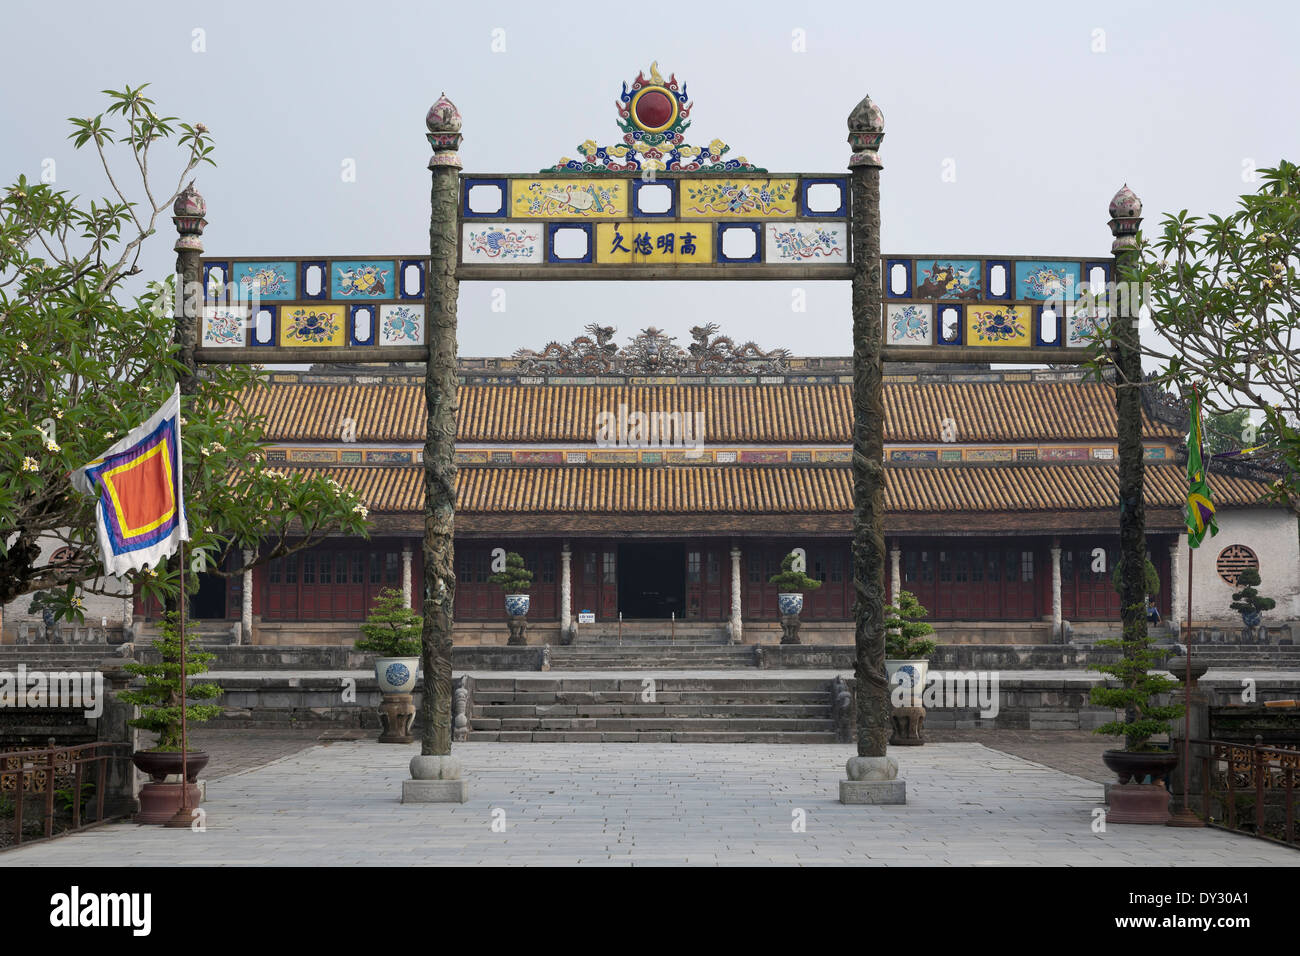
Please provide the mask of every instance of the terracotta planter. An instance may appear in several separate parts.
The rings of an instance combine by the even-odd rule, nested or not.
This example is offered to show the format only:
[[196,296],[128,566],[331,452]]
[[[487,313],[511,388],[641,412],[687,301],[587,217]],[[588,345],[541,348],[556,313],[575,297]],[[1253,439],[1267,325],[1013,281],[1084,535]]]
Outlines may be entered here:
[[[154,783],[162,784],[169,775],[179,775],[182,771],[182,756],[181,752],[136,751],[132,756],[133,763],[142,772],[148,774]],[[190,751],[186,762],[187,780],[192,784],[196,781],[199,773],[208,764],[210,757],[205,751]]]
[[1179,755],[1171,751],[1131,752],[1123,750],[1105,750],[1102,755],[1104,764],[1117,775],[1119,784],[1143,784],[1149,776],[1153,782],[1158,782],[1178,765]]

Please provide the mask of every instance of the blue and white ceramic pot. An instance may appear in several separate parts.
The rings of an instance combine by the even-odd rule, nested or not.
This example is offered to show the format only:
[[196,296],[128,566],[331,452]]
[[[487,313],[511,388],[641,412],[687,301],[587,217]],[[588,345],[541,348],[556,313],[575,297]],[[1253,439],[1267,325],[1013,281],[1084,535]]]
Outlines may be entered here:
[[507,594],[505,597],[505,605],[508,616],[513,617],[521,617],[528,614],[530,607],[530,595],[526,593],[520,594]]
[[1254,628],[1259,626],[1262,619],[1261,611],[1242,611],[1241,615],[1244,625],[1249,628]]
[[377,658],[375,662],[376,678],[381,692],[385,694],[412,694],[416,681],[419,661],[417,657],[404,657],[400,658]]
[[800,592],[794,592],[784,593],[778,593],[778,604],[781,615],[797,615],[801,613],[804,603],[804,595]]
[[892,702],[900,706],[923,706],[922,695],[928,677],[928,659],[912,659],[908,660],[885,660]]

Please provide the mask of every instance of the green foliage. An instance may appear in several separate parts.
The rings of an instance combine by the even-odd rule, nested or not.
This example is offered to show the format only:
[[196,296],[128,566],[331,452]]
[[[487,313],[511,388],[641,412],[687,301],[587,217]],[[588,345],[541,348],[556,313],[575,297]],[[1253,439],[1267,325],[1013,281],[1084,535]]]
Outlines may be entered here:
[[1243,408],[1208,416],[1204,422],[1204,448],[1207,455],[1215,455],[1238,450],[1253,445],[1255,441],[1248,441],[1251,410]]
[[506,555],[506,566],[504,570],[489,576],[489,582],[501,586],[506,594],[520,594],[528,592],[532,585],[533,573],[525,568],[524,558],[517,553],[511,552]]
[[[1258,189],[1239,197],[1237,208],[1228,215],[1192,215],[1186,210],[1164,215],[1157,229],[1140,233],[1135,266],[1124,269],[1120,279],[1146,291],[1153,330],[1140,345],[1143,355],[1156,361],[1155,380],[1176,392],[1199,382],[1212,426],[1221,420],[1214,411],[1234,415],[1206,432],[1213,452],[1251,445],[1267,445],[1266,457],[1282,475],[1274,483],[1269,497],[1300,511],[1300,330],[1295,318],[1300,309],[1300,165],[1282,159],[1274,168],[1258,169]],[[1093,355],[1093,371],[1113,366],[1107,354],[1108,336],[1103,336]],[[1260,421],[1256,441],[1249,440],[1243,411]]]
[[[141,87],[107,92],[109,107],[97,117],[73,120],[75,146],[95,150],[113,196],[94,202],[21,177],[0,195],[0,479],[0,605],[32,591],[48,591],[57,619],[84,621],[81,592],[105,593],[94,521],[95,500],[73,490],[67,477],[150,416],[170,395],[182,370],[174,343],[174,279],[149,283],[144,292],[130,293],[144,243],[162,227],[171,228],[172,204],[192,170],[211,161],[212,144],[205,128],[159,115]],[[183,408],[182,449],[191,554],[205,553],[208,569],[233,576],[244,568],[219,568],[221,555],[251,550],[254,564],[318,543],[327,533],[364,534],[366,512],[358,498],[331,479],[269,469],[262,450],[265,421],[244,411],[263,381],[256,367],[205,366]],[[129,576],[144,598],[176,602],[181,576],[155,570]],[[174,188],[161,190],[147,176],[151,161],[182,167]],[[41,559],[41,538],[72,548],[71,558],[54,566]],[[184,293],[193,301],[201,297],[198,284]],[[110,149],[129,154],[110,161]]]
[[[54,795],[56,806],[60,812],[71,814],[74,806],[75,796],[74,786],[56,789]],[[80,803],[83,808],[94,798],[95,786],[94,782],[83,782],[81,788]]]
[[1237,583],[1240,589],[1233,593],[1230,608],[1244,615],[1268,611],[1276,608],[1276,600],[1260,596],[1257,587],[1261,582],[1259,572],[1253,568],[1245,568],[1238,574]]
[[1125,711],[1125,719],[1108,721],[1096,729],[1094,733],[1125,738],[1125,750],[1133,752],[1157,750],[1150,743],[1150,737],[1171,731],[1170,721],[1183,715],[1183,707],[1178,704],[1160,705],[1157,699],[1160,694],[1168,694],[1178,684],[1171,679],[1152,672],[1152,668],[1162,664],[1166,653],[1156,650],[1150,637],[1137,637],[1140,631],[1137,625],[1127,625],[1121,639],[1099,640],[1096,646],[1119,648],[1123,655],[1114,663],[1091,665],[1089,669],[1108,674],[1119,686],[1097,685],[1090,690],[1090,702],[1096,705]]
[[889,605],[886,609],[887,616],[884,625],[886,629],[886,656],[892,660],[924,659],[929,657],[937,647],[937,642],[925,636],[935,633],[933,629],[924,619],[928,612],[911,592],[902,589],[899,595],[899,605]]
[[16,809],[16,805],[14,799],[8,794],[0,793],[0,819],[10,819],[15,815]]
[[401,591],[393,588],[385,588],[380,593],[367,620],[359,627],[365,637],[356,641],[354,646],[357,650],[375,653],[379,657],[419,657],[422,650],[422,638],[423,618],[408,606]]
[[[1148,557],[1145,561],[1145,583],[1148,596],[1154,597],[1160,593],[1160,579],[1158,571],[1152,561]],[[1117,592],[1122,593],[1122,581],[1123,577],[1122,568],[1122,557],[1115,562],[1112,574],[1112,585]]]
[[[162,636],[151,643],[161,656],[161,662],[156,664],[126,663],[124,668],[130,675],[144,677],[144,686],[123,691],[118,695],[124,702],[141,706],[141,716],[130,721],[131,726],[157,733],[160,739],[152,751],[181,752],[181,704],[180,700],[181,646],[178,629],[178,617],[173,611],[164,615],[161,625]],[[187,639],[185,656],[187,683],[185,716],[188,723],[207,722],[220,714],[221,706],[210,704],[193,704],[194,700],[211,700],[224,692],[217,684],[188,682],[188,678],[206,672],[214,654],[195,650]]]
[[783,558],[780,571],[769,579],[769,583],[777,586],[780,592],[787,593],[806,592],[816,590],[822,586],[822,582],[809,576],[805,572],[793,570],[793,564],[796,554],[792,551]]

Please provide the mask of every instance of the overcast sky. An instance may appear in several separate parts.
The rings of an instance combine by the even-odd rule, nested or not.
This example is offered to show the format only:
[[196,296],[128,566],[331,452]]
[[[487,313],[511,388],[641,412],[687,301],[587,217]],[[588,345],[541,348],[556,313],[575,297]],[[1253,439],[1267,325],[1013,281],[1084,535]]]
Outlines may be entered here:
[[[866,92],[884,111],[882,210],[884,252],[914,254],[1107,255],[1107,202],[1126,181],[1144,201],[1148,228],[1168,211],[1227,212],[1249,184],[1249,169],[1299,157],[1300,4],[1276,3],[896,3],[778,2],[660,4],[369,2],[42,2],[5,4],[4,80],[0,99],[0,176],[37,178],[52,158],[57,186],[88,196],[106,191],[90,156],[67,141],[68,117],[102,111],[102,88],[149,82],[160,110],[212,129],[218,166],[201,170],[198,184],[209,205],[206,251],[217,256],[427,254],[429,172],[423,119],[444,89],[464,114],[463,166],[470,172],[533,172],[571,154],[582,140],[619,141],[614,103],[623,83],[656,60],[665,77],[674,71],[694,101],[687,141],[701,145],[719,137],[752,162],[774,171],[827,172],[847,168],[846,116]],[[618,342],[653,323],[687,343],[689,326],[715,320],[731,336],[810,355],[851,353],[848,283],[808,283],[808,314],[791,312],[791,283],[600,283],[508,283],[505,313],[490,312],[491,284],[464,283],[460,303],[460,354],[494,355],[574,337],[591,320],[618,327]],[[172,271],[170,220],[146,256],[151,275]],[[355,182],[341,175],[347,160],[355,161]]]

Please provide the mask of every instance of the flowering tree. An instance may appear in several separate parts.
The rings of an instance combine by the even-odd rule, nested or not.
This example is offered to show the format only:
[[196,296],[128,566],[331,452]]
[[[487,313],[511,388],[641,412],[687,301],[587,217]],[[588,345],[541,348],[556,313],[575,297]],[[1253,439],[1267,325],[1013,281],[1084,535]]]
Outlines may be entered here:
[[[165,218],[191,172],[210,159],[213,147],[206,128],[157,115],[142,87],[107,92],[108,109],[93,118],[72,120],[75,147],[95,149],[113,195],[87,203],[69,193],[21,178],[0,197],[0,395],[0,605],[31,591],[50,591],[57,616],[81,619],[81,591],[101,592],[105,586],[95,532],[94,500],[72,489],[68,473],[90,461],[164,403],[185,368],[177,361],[169,310],[175,290],[172,281],[154,282],[142,295],[128,296],[124,285],[136,274],[143,245]],[[186,508],[196,569],[236,575],[245,569],[241,551],[252,551],[252,565],[316,544],[330,531],[364,535],[366,510],[357,497],[332,480],[269,469],[260,450],[265,424],[243,410],[241,397],[263,385],[257,369],[215,366],[204,369],[181,411]],[[164,602],[178,597],[176,577],[151,569],[131,576],[144,594]],[[181,167],[173,189],[157,194],[149,163],[170,145],[159,161]],[[42,558],[42,541],[62,544],[57,561]],[[132,199],[120,176],[123,165],[139,183]],[[221,557],[234,551],[238,567],[222,567]]]

